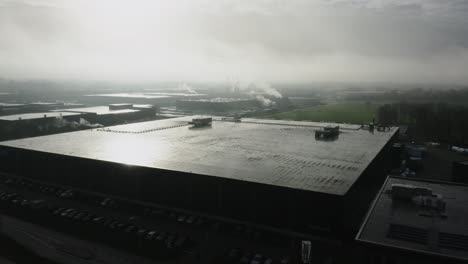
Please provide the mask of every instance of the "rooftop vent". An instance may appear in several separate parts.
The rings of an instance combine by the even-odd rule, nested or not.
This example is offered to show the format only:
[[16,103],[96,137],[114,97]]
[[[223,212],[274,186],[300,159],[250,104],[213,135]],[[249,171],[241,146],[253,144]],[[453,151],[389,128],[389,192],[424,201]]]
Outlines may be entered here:
[[212,117],[209,117],[205,118],[195,118],[190,122],[188,123],[194,125],[194,127],[198,127],[209,126],[212,124]]
[[337,137],[339,133],[339,126],[328,126],[326,127],[321,128],[323,129],[317,130],[315,132],[315,137],[318,138],[330,138]]

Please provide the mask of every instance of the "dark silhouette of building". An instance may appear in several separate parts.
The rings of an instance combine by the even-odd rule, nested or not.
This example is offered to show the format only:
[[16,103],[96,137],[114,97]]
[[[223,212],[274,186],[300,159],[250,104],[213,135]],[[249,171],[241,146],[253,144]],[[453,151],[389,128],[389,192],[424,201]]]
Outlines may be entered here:
[[468,183],[468,161],[454,161],[452,165],[452,181],[456,182],[465,183],[465,184]]

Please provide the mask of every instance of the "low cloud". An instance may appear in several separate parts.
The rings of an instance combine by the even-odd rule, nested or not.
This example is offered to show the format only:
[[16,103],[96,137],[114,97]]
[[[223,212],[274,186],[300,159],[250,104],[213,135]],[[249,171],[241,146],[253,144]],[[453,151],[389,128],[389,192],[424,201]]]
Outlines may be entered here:
[[208,1],[118,1],[74,1],[70,0],[10,1],[0,0],[0,77],[26,79],[91,79],[133,81],[181,80],[194,81],[206,80],[223,81],[237,75],[242,79],[257,79],[275,81],[370,81],[468,83],[468,77],[465,72],[468,67],[468,2],[464,0],[441,1],[435,0],[356,0],[274,1],[258,0],[242,2],[230,0]]

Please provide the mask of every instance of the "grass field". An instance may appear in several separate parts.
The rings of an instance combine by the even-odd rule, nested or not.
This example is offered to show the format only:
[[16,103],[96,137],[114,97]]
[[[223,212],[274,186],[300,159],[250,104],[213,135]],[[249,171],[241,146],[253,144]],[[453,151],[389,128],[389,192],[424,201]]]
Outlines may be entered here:
[[371,122],[373,117],[375,117],[378,106],[377,104],[355,103],[340,103],[338,104],[330,104],[298,109],[298,110],[257,117],[257,118],[270,119],[285,120],[308,121],[318,121],[344,123],[351,123],[358,124]]

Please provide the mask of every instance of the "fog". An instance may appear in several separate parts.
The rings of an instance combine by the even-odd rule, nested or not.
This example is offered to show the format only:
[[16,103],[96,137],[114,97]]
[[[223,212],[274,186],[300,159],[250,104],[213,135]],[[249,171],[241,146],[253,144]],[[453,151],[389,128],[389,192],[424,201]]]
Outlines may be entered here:
[[52,79],[138,81],[214,81],[239,80],[294,81],[357,81],[426,82],[464,84],[468,83],[468,1],[413,0],[295,1],[267,1],[263,0],[241,1],[216,0],[186,1],[84,1],[64,0],[10,1],[0,0],[0,78],[17,79]]

